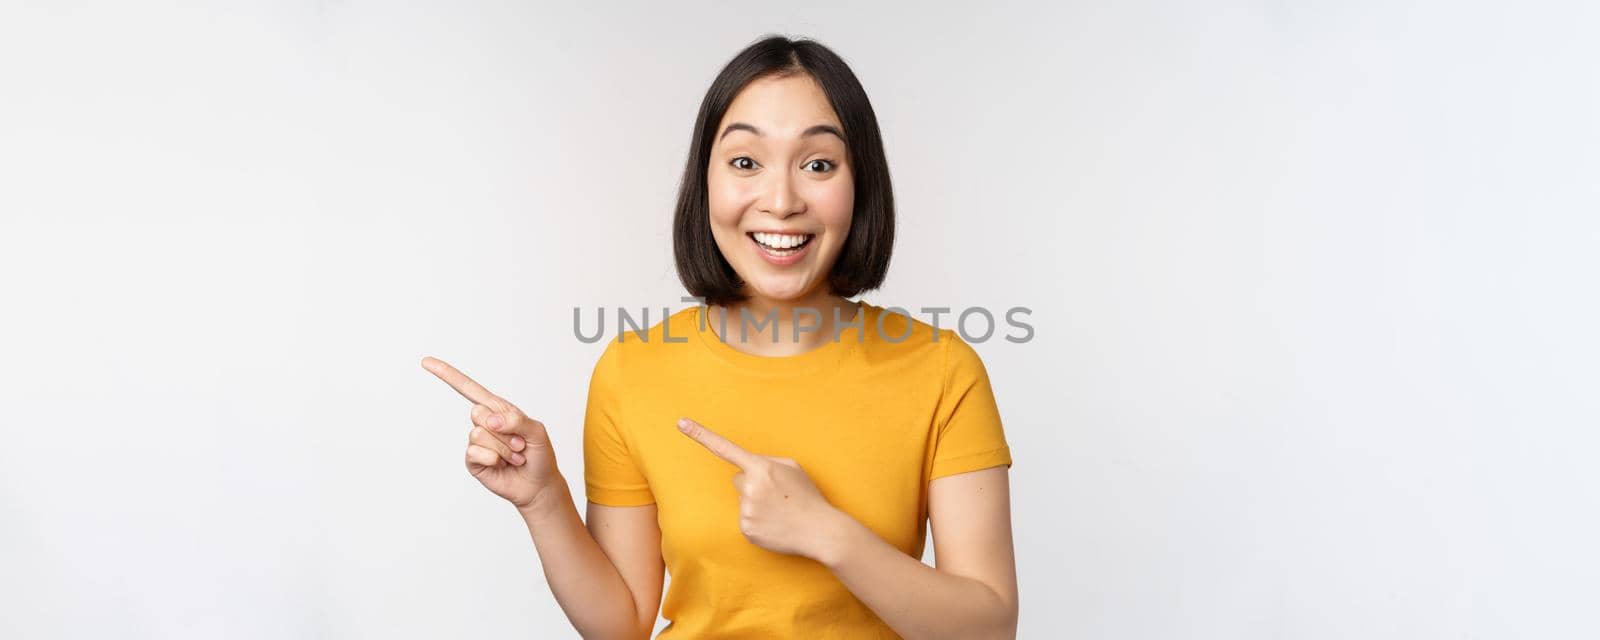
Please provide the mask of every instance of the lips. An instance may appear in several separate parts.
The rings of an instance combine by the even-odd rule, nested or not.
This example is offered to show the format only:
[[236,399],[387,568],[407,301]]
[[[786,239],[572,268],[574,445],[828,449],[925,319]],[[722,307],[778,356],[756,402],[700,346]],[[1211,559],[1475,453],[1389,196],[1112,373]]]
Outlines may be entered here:
[[778,266],[787,266],[800,261],[809,251],[816,234],[763,232],[747,232],[756,253],[769,263]]

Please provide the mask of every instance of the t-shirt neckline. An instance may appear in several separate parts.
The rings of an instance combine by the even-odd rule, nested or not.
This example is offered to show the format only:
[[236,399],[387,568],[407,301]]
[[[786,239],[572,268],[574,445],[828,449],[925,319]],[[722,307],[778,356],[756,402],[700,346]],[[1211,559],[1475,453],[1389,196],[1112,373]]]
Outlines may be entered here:
[[[783,356],[761,356],[740,351],[720,338],[717,332],[721,325],[712,321],[707,306],[692,307],[693,332],[698,343],[717,358],[742,371],[767,375],[798,375],[830,370],[839,363],[846,354],[854,350],[865,335],[856,324],[864,327],[874,321],[877,307],[863,300],[857,300],[856,321],[846,324],[836,340],[825,340],[822,345],[798,354]],[[738,323],[730,320],[727,331],[737,336]]]

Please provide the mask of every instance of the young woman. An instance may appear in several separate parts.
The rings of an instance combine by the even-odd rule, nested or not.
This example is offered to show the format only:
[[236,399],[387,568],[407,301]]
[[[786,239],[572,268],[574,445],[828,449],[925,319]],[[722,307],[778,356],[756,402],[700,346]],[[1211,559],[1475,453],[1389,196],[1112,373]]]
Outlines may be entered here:
[[[587,523],[580,519],[543,425],[440,360],[425,357],[422,365],[472,401],[467,469],[491,491],[515,504],[526,522],[555,598],[585,638],[649,638],[659,612],[670,621],[660,638],[1014,638],[1018,608],[1009,506],[1009,452],[986,371],[976,352],[955,333],[850,297],[880,286],[887,270],[895,227],[889,177],[874,111],[854,74],[837,55],[816,42],[772,37],[744,49],[717,76],[700,107],[676,210],[674,239],[678,272],[687,289],[707,304],[683,309],[647,331],[611,340],[592,371],[583,436]],[[937,568],[921,563],[926,523],[931,519]],[[672,581],[662,601],[663,569]]]

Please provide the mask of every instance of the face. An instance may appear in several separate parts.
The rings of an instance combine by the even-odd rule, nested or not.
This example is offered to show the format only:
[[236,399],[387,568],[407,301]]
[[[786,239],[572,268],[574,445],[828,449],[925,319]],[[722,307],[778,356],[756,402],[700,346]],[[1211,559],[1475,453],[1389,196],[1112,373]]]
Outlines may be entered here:
[[798,73],[754,80],[734,98],[716,131],[707,173],[709,214],[714,237],[722,253],[746,285],[744,293],[771,301],[797,302],[826,288],[827,276],[838,256],[851,225],[854,196],[853,179],[842,126],[820,86],[809,75]]

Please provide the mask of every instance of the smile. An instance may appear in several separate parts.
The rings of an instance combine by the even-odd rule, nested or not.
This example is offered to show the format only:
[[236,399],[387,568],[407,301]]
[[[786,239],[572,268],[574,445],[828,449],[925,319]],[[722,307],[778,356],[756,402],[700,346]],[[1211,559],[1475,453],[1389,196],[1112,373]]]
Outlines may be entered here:
[[792,234],[757,232],[750,232],[746,234],[758,248],[760,253],[771,262],[781,265],[788,264],[798,260],[801,254],[805,253],[809,247],[811,241],[815,238],[815,234]]

